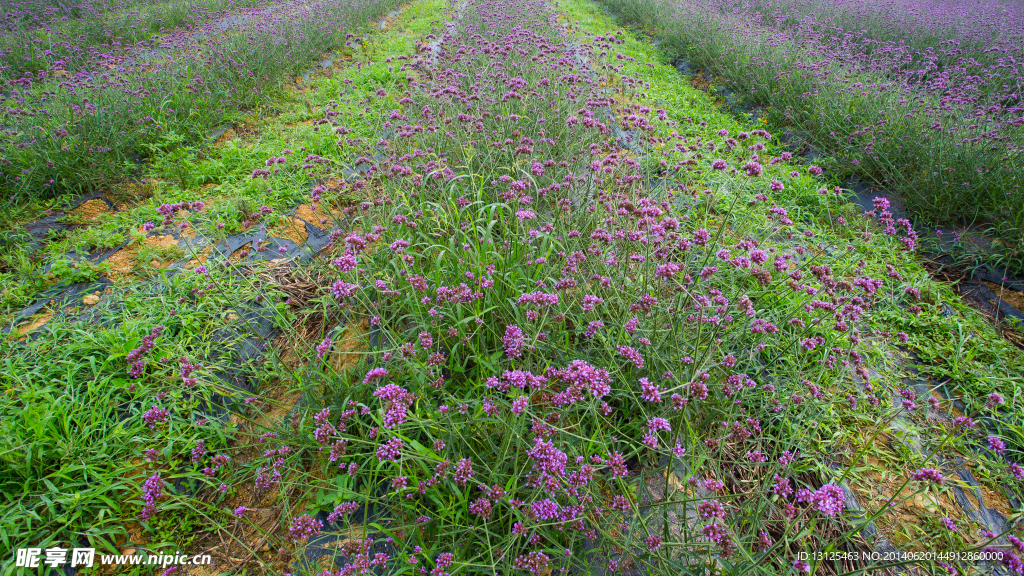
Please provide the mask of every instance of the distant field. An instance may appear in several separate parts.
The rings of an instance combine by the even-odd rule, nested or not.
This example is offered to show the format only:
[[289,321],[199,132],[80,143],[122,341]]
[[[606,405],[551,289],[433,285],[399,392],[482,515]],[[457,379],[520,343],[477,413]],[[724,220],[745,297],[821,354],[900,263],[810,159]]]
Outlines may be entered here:
[[834,172],[859,175],[897,193],[922,223],[940,227],[956,226],[984,235],[983,259],[1024,271],[1024,5],[1016,2],[974,0],[950,2],[865,0],[848,2],[732,0],[696,3],[685,0],[609,0],[603,3],[626,21],[641,26],[661,40],[663,49],[762,107],[773,122],[795,128],[821,151],[837,155]]

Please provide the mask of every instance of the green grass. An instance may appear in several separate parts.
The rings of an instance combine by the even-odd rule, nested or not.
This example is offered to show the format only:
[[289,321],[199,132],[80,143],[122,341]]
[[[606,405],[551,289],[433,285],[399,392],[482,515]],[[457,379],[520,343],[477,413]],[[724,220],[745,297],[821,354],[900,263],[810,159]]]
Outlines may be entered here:
[[[780,130],[790,128],[828,156],[826,166],[839,177],[855,176],[884,188],[898,196],[921,225],[969,232],[978,239],[970,242],[935,241],[930,237],[923,238],[930,250],[953,257],[961,266],[995,265],[1012,273],[1024,270],[1024,224],[1021,220],[1020,151],[1010,145],[984,140],[973,112],[935,112],[944,109],[938,94],[857,88],[887,85],[897,80],[886,73],[830,63],[831,74],[826,80],[811,72],[824,56],[793,41],[771,41],[746,31],[750,16],[743,10],[773,12],[768,4],[746,3],[736,15],[723,5],[704,8],[694,4],[653,0],[610,0],[602,3],[623,22],[658,40],[660,59],[684,60],[715,82],[722,82],[749,104],[762,107],[761,114]],[[894,27],[894,22],[864,21],[858,13],[855,26],[845,8],[807,5],[802,7],[776,6],[777,10],[815,10],[820,22],[836,17],[852,27],[845,32],[889,40],[896,29],[901,31],[900,43],[915,54],[930,53],[943,42],[957,42],[958,52],[937,57],[937,66],[956,66],[945,59],[954,58],[994,64],[992,51],[983,54],[976,39],[969,40],[958,31],[938,30],[931,34]],[[991,86],[977,87],[976,101],[1002,105],[995,93],[1002,84],[994,81]],[[1000,124],[995,117],[984,120],[1002,126],[1000,136],[1006,143],[1019,140],[1018,128]],[[821,42],[828,46],[828,35],[840,33],[828,28]],[[764,37],[772,31],[773,16],[765,26]],[[793,20],[778,28],[792,33]],[[942,132],[933,129],[932,124],[941,120]]]
[[[88,312],[91,324],[74,315],[56,317],[27,343],[8,338],[0,342],[5,391],[0,406],[3,420],[2,469],[0,480],[3,549],[76,543],[111,552],[128,542],[128,526],[135,523],[140,510],[139,487],[153,467],[142,462],[143,451],[158,449],[165,481],[188,480],[216,488],[216,484],[188,465],[188,451],[202,438],[210,451],[232,451],[239,439],[234,428],[215,421],[199,427],[213,393],[230,393],[209,376],[232,360],[226,357],[211,361],[226,344],[214,337],[242,302],[256,297],[256,281],[229,276],[229,270],[213,269],[210,281],[217,287],[198,299],[194,291],[207,281],[188,273],[169,278],[143,266]],[[55,286],[94,279],[109,271],[109,266],[69,268],[63,256],[67,251],[112,247],[139,235],[137,228],[147,221],[160,223],[159,204],[219,196],[230,198],[191,220],[200,232],[215,240],[235,231],[250,211],[268,204],[281,213],[308,198],[309,184],[320,178],[295,169],[286,186],[274,185],[274,191],[251,181],[252,167],[292,146],[298,156],[320,152],[340,161],[348,151],[337,151],[333,131],[298,124],[320,116],[325,105],[338,98],[343,79],[350,79],[358,92],[370,97],[378,87],[392,87],[394,80],[384,64],[375,62],[358,70],[346,67],[326,76],[315,77],[310,91],[280,93],[271,112],[266,106],[238,119],[240,125],[258,126],[258,134],[209,147],[171,146],[147,166],[134,185],[114,191],[131,201],[126,210],[107,214],[48,243],[37,251],[26,250],[20,224],[64,206],[58,201],[11,204],[3,254],[4,322],[38,292]],[[189,550],[198,532],[229,521],[216,503],[235,495],[234,481],[223,476],[233,489],[204,503],[178,495],[160,507],[168,512],[143,525],[151,552]],[[419,2],[404,10],[393,29],[367,36],[368,45],[356,58],[382,58],[411,51],[415,39],[425,34],[442,2]],[[125,356],[157,324],[167,327],[150,356],[146,377],[136,380],[128,377]],[[184,395],[173,385],[179,355],[205,363],[200,375],[201,386]],[[155,404],[171,409],[169,424],[150,431],[141,414]],[[141,247],[138,261],[184,257],[183,250]],[[263,383],[274,378],[259,363],[244,368]],[[294,317],[282,304],[275,313],[280,328],[287,328]],[[141,191],[152,197],[141,201],[131,194]],[[44,275],[41,267],[49,261],[54,266]],[[157,362],[160,356],[171,359],[170,365]],[[225,474],[242,474],[232,466]]]
[[[869,250],[862,250],[858,255],[876,266],[893,265],[905,277],[904,285],[918,288],[930,306],[919,316],[897,308],[882,309],[871,317],[872,332],[905,332],[911,337],[906,348],[921,357],[920,367],[937,381],[946,382],[950,393],[964,399],[974,410],[981,409],[989,393],[1011,391],[1015,400],[1021,392],[1018,383],[1024,381],[1024,353],[1003,338],[989,320],[968,305],[947,286],[933,280],[919,261],[906,253],[874,246]],[[686,127],[695,136],[712,139],[720,128],[734,132],[752,127],[718,108],[708,94],[691,86],[673,67],[663,62],[663,54],[653,45],[626,32],[595,4],[584,0],[559,0],[568,19],[588,35],[616,34],[625,41],[616,50],[637,60],[625,63],[625,70],[649,82],[648,99],[664,106],[674,118],[698,118],[708,125]],[[811,218],[812,229],[828,241],[838,246],[844,242],[833,236],[834,216],[815,210],[815,188],[821,184],[808,178],[795,181],[787,179],[785,194],[787,208],[797,208],[801,217]],[[1024,403],[1014,400],[1011,415],[1013,429],[1020,426]],[[781,155],[787,147],[776,140],[764,155]],[[778,173],[783,175],[795,166],[791,163],[779,164]],[[851,204],[844,213],[849,220],[857,209]],[[943,313],[946,306],[955,312],[949,316]]]

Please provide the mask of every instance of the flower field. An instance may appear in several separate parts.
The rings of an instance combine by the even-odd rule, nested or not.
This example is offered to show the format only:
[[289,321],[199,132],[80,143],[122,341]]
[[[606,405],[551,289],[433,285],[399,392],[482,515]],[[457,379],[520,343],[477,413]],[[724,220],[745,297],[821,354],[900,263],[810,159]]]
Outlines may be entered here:
[[[1022,330],[1011,315],[986,315],[977,293],[1016,313],[1016,283],[979,284],[973,301],[921,253],[927,241],[884,195],[865,212],[840,185],[834,165],[801,158],[778,134],[802,121],[797,114],[755,122],[725,110],[666,61],[663,51],[686,46],[681,28],[656,45],[609,16],[602,0],[441,0],[277,3],[161,0],[60,4],[7,2],[0,52],[5,90],[0,146],[6,195],[0,237],[0,382],[0,565],[7,574],[78,573],[79,567],[46,562],[47,550],[89,547],[105,555],[208,554],[211,566],[101,566],[96,573],[353,575],[358,574],[1024,574],[1024,435]],[[844,22],[866,21],[857,4],[826,18],[810,3],[758,11],[760,31],[776,24],[821,44]],[[987,30],[988,17],[926,16],[880,5],[877,42],[898,42],[900,26],[916,26],[935,43],[946,28]],[[614,13],[659,28],[690,16],[683,4],[611,4]],[[1001,162],[970,152],[984,172],[976,186],[1011,190],[1016,174]],[[1010,101],[981,120],[1012,133]],[[1007,89],[977,84],[986,102],[1009,98]],[[1006,136],[999,153],[1016,162],[1017,142]],[[922,114],[934,113],[930,93],[915,100]]]
[[650,28],[674,58],[680,58],[766,110],[764,115],[799,131],[819,150],[835,155],[836,171],[854,174],[895,192],[925,225],[954,227],[983,236],[976,247],[968,240],[959,241],[952,251],[1019,271],[1024,269],[1022,170],[1024,131],[1024,64],[1024,11],[1019,3],[998,1],[914,2],[899,0],[868,0],[852,2],[729,0],[708,3],[668,0],[609,0],[606,6],[629,21]]

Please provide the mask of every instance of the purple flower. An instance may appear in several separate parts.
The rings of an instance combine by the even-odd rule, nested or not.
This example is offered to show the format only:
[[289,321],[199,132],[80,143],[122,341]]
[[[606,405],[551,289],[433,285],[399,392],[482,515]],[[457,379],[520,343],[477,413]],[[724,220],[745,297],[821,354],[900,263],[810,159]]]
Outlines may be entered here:
[[322,359],[329,351],[333,345],[333,341],[329,338],[324,338],[322,342],[316,346],[317,358]]
[[323,523],[319,520],[307,514],[292,519],[289,527],[289,531],[294,541],[307,539],[320,533]]
[[669,423],[665,418],[657,417],[651,417],[647,423],[649,432],[652,433],[659,431],[671,431],[671,427]]
[[642,378],[638,381],[641,384],[642,390],[641,398],[646,401],[651,402],[658,403],[662,402],[661,392],[658,386],[646,378]]
[[414,401],[416,397],[404,389],[392,383],[377,389],[373,395],[378,398],[385,401],[385,413],[383,419],[383,425],[387,428],[394,428],[404,423],[407,417],[407,411]]
[[155,428],[157,424],[167,422],[169,415],[168,410],[155,406],[153,406],[146,411],[143,415],[144,422],[148,425],[151,430]]
[[995,436],[988,436],[988,444],[990,448],[994,451],[999,454],[1003,454],[1006,448],[1006,444],[999,438]]
[[618,452],[611,452],[605,462],[611,470],[612,478],[621,477],[625,477],[628,473],[628,469],[626,465],[624,456]]
[[338,280],[332,286],[331,291],[334,297],[339,300],[345,298],[354,296],[361,287],[360,284],[348,283]]
[[988,402],[986,403],[986,407],[993,408],[1000,405],[1004,403],[1005,401],[1004,397],[999,393],[993,392],[988,395]]
[[611,379],[608,370],[596,368],[582,360],[573,360],[567,368],[556,372],[557,378],[562,382],[583,390],[589,390],[596,399],[611,393]]
[[191,450],[191,462],[199,462],[206,453],[207,452],[204,440],[199,439],[197,442],[195,447]]
[[635,348],[620,345],[616,347],[619,353],[619,355],[625,358],[634,364],[638,368],[642,368],[644,364],[644,360],[641,354]]
[[526,409],[529,403],[529,397],[523,396],[515,399],[512,403],[511,411],[518,416]]
[[397,462],[401,457],[401,450],[404,446],[404,441],[398,437],[394,437],[377,448],[376,455],[380,461],[388,461]]
[[448,576],[448,574],[445,570],[451,566],[454,559],[454,554],[447,552],[438,555],[435,561],[435,568],[430,572],[431,576]]
[[487,497],[481,497],[472,502],[469,507],[470,514],[471,513],[486,519],[490,517],[492,509],[492,503]]
[[1020,480],[1024,480],[1024,468],[1015,463],[1011,463],[1010,466],[1011,473],[1015,476],[1014,477]]
[[355,502],[343,502],[334,508],[334,510],[327,516],[327,523],[332,524],[336,522],[340,518],[356,512],[359,508],[359,504]]
[[528,452],[528,456],[532,462],[533,470],[536,475],[536,480],[532,484],[540,486],[545,485],[555,490],[558,486],[557,480],[565,476],[568,457],[565,453],[557,449],[551,441],[546,441],[540,438],[536,438],[534,447]]
[[534,551],[527,554],[520,556],[515,559],[515,565],[516,569],[526,571],[532,574],[541,574],[548,565],[550,558],[542,552]]
[[716,500],[709,500],[711,501],[701,502],[697,507],[698,514],[702,519],[717,518],[725,518],[726,512],[724,505],[720,502]]
[[511,358],[518,358],[522,356],[522,349],[525,343],[525,335],[518,325],[510,325],[506,327],[505,334],[502,341],[506,354]]
[[912,473],[911,478],[916,481],[930,481],[940,485],[944,484],[944,479],[942,474],[939,471],[932,468],[921,468],[916,470]]
[[845,497],[841,488],[835,484],[829,483],[810,494],[806,500],[809,500],[817,510],[826,516],[834,516],[842,513],[845,509]]
[[378,367],[370,370],[366,375],[363,381],[364,385],[375,379],[382,379],[386,378],[388,374],[388,370],[382,367]]
[[460,486],[464,486],[474,474],[471,459],[463,458],[457,463],[453,473],[453,478]]
[[146,480],[142,487],[142,500],[146,503],[140,515],[141,520],[147,520],[156,514],[156,502],[162,496],[163,482],[160,473],[158,472]]
[[164,326],[157,326],[152,329],[150,334],[143,337],[141,345],[130,352],[126,357],[126,362],[130,365],[129,376],[136,379],[142,377],[145,367],[145,356],[152,351],[155,345],[155,339],[161,335],[164,329]]

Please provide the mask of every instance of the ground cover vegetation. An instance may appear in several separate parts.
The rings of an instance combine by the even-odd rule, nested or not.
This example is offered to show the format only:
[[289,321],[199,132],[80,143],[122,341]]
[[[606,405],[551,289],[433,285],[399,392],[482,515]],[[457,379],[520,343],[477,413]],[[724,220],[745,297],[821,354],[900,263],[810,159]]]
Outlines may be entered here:
[[874,0],[835,3],[798,0],[781,2],[748,1],[700,3],[651,0],[612,0],[603,4],[626,21],[639,25],[655,35],[672,58],[681,58],[696,69],[706,69],[711,80],[739,93],[776,123],[798,129],[821,152],[837,155],[831,171],[857,175],[898,193],[920,222],[939,227],[961,226],[984,236],[976,240],[965,233],[950,250],[968,261],[994,263],[1018,272],[1024,268],[1022,173],[1021,166],[1024,119],[1021,64],[1024,15],[1018,3],[997,1],[925,2]]
[[[380,17],[393,8],[394,2],[328,2],[226,5],[219,11],[188,3],[178,7],[190,11],[180,27],[154,40],[143,30],[139,39],[132,38],[124,22],[110,22],[109,11],[92,15],[79,25],[89,28],[113,28],[98,39],[84,35],[61,37],[63,29],[45,33],[47,39],[8,33],[3,51],[16,80],[9,82],[4,96],[13,104],[3,107],[0,160],[5,188],[19,195],[90,190],[110,179],[131,174],[142,160],[152,158],[177,145],[201,142],[211,129],[240,111],[248,110],[279,86],[281,78],[308,68],[328,52],[352,43],[352,30],[361,22]],[[157,13],[177,7],[173,4],[160,4]]]
[[[181,27],[175,60],[239,38],[239,69],[260,97],[210,91],[225,113],[150,141],[138,125],[124,133],[159,145],[146,161],[119,172],[101,166],[75,186],[99,193],[83,197],[29,194],[31,171],[10,179],[2,249],[3,306],[0,539],[5,548],[95,546],[106,551],[211,553],[213,568],[179,567],[177,573],[404,574],[950,573],[1024,572],[1018,521],[1023,483],[1020,387],[1024,354],[920,264],[918,233],[880,197],[870,212],[855,207],[822,167],[796,159],[767,122],[755,125],[718,109],[712,97],[690,86],[648,41],[623,31],[589,0],[416,1],[401,7],[392,3],[275,5],[254,28],[216,27],[235,11]],[[100,5],[17,20],[18,29],[68,26],[73,19],[158,10],[162,3]],[[52,80],[34,73],[6,107]],[[206,131],[227,118],[232,126],[206,145]],[[214,68],[214,56],[194,68],[198,77]],[[332,39],[285,27],[295,21]],[[929,550],[965,553],[921,558]],[[66,129],[93,121],[81,114]]]

